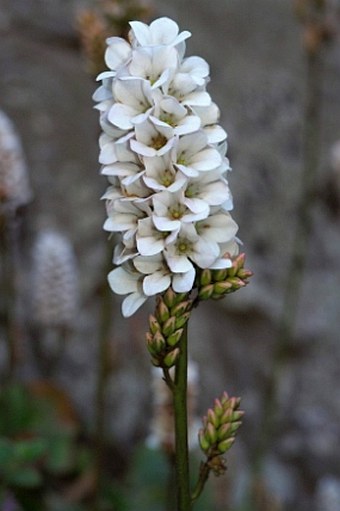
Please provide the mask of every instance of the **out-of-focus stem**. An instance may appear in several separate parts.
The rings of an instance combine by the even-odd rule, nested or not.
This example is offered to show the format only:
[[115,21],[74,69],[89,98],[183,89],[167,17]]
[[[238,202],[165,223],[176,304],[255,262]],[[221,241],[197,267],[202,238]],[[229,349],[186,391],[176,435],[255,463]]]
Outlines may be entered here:
[[16,254],[15,245],[16,241],[15,236],[15,222],[14,213],[1,216],[1,223],[0,227],[2,271],[1,277],[2,283],[2,293],[3,301],[2,305],[3,309],[2,313],[5,333],[7,342],[7,349],[8,359],[6,375],[6,379],[10,381],[15,377],[18,355],[16,324],[15,316],[16,314],[16,291],[15,287],[16,273]]
[[[110,335],[112,327],[113,313],[113,304],[112,293],[107,282],[102,282],[100,293],[101,314],[100,318],[97,373],[97,380],[95,408],[95,493],[93,511],[100,511],[100,507],[101,491],[103,479],[104,458],[106,435],[106,401],[107,385],[111,370],[110,353]],[[110,247],[103,275],[107,275],[112,265],[111,261],[112,257],[112,247]]]
[[173,395],[175,422],[176,475],[177,493],[177,511],[191,511],[191,502],[189,476],[188,430],[187,407],[187,370],[188,364],[187,341],[187,325],[185,325],[182,336],[179,342],[180,354],[176,366],[175,380],[173,390]]
[[257,472],[261,471],[261,466],[274,432],[275,417],[281,372],[289,355],[289,349],[293,338],[303,280],[303,275],[308,254],[308,247],[312,226],[312,207],[315,194],[316,177],[319,165],[321,138],[321,115],[322,109],[321,92],[323,73],[323,56],[322,45],[316,52],[306,52],[306,90],[303,143],[303,166],[301,178],[301,193],[297,209],[294,239],[293,244],[293,251],[287,273],[286,286],[284,291],[282,315],[279,321],[277,339],[274,354],[272,371],[267,383],[267,389],[263,414],[263,422],[255,458],[255,468]]

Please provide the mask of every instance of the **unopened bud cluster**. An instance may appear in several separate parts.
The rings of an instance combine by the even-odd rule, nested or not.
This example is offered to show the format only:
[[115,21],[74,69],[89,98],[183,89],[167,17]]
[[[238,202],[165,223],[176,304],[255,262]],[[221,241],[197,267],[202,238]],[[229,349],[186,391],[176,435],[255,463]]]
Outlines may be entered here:
[[190,316],[190,312],[193,301],[188,299],[188,295],[184,293],[175,293],[170,287],[164,294],[157,297],[155,316],[150,315],[149,320],[149,331],[146,335],[147,345],[153,365],[169,369],[174,366],[180,353],[180,349],[178,345],[183,332],[183,328],[187,322]]
[[200,272],[197,277],[198,297],[200,300],[215,299],[219,299],[230,293],[235,291],[247,285],[249,278],[254,274],[249,270],[244,268],[245,254],[243,253],[233,258],[231,267],[229,268],[216,270],[205,269]]
[[199,431],[199,439],[200,447],[207,456],[209,468],[213,470],[216,475],[219,475],[225,471],[224,461],[219,457],[228,451],[234,443],[236,433],[241,425],[244,412],[239,410],[240,398],[230,397],[225,391],[223,396],[215,401],[214,407],[209,409],[203,420],[204,427]]

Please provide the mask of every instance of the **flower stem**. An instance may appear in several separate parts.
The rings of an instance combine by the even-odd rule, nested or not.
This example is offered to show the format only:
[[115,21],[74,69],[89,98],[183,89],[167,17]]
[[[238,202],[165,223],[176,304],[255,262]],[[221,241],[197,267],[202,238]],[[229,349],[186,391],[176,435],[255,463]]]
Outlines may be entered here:
[[191,502],[189,478],[189,462],[188,445],[187,395],[187,368],[188,364],[187,343],[187,325],[185,325],[182,336],[179,342],[180,354],[176,366],[176,371],[173,392],[173,397],[175,421],[175,436],[176,458],[176,472],[177,494],[177,511],[191,511]]
[[210,472],[210,468],[207,463],[202,463],[200,469],[199,478],[197,482],[196,486],[193,491],[191,497],[192,502],[193,502],[198,499],[201,494],[208,479]]

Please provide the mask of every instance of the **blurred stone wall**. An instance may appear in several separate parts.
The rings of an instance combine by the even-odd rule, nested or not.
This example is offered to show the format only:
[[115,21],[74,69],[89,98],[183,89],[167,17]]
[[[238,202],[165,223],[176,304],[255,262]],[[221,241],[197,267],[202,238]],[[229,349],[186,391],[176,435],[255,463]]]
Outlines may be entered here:
[[[230,135],[228,152],[234,172],[229,177],[235,200],[234,218],[238,221],[248,266],[256,273],[249,286],[222,303],[202,305],[192,322],[191,355],[200,364],[202,396],[201,411],[224,389],[241,396],[248,418],[229,467],[245,481],[249,470],[249,453],[255,446],[265,399],[265,386],[270,371],[284,284],[288,278],[287,267],[292,249],[296,205],[301,189],[301,137],[305,80],[305,63],[301,45],[301,30],[294,16],[291,3],[283,0],[156,0],[155,14],[171,16],[192,33],[187,53],[202,55],[211,65],[210,92],[222,111],[221,122]],[[2,0],[0,7],[0,107],[11,117],[23,141],[35,197],[27,211],[22,234],[25,263],[22,269],[22,304],[29,298],[30,249],[38,230],[52,226],[70,237],[77,253],[81,278],[82,304],[75,337],[69,345],[57,379],[71,393],[84,422],[92,421],[98,339],[99,309],[99,289],[102,284],[107,247],[106,236],[100,229],[105,215],[99,199],[107,183],[99,175],[97,140],[99,131],[91,97],[96,85],[86,73],[74,27],[74,17],[81,4],[75,0]],[[311,510],[317,485],[327,476],[340,477],[339,452],[334,448],[340,435],[340,395],[337,391],[340,362],[339,322],[340,312],[339,286],[340,280],[339,177],[330,159],[331,149],[340,136],[340,46],[338,37],[325,52],[323,99],[322,153],[313,212],[314,224],[308,255],[293,351],[288,363],[282,368],[278,436],[266,462],[267,482],[270,490],[295,511]],[[122,320],[116,303],[112,350],[116,362],[110,382],[110,432],[125,445],[129,435],[138,439],[146,433],[150,393],[148,385],[149,366],[143,343],[146,318],[144,309],[129,321]],[[34,376],[34,368],[26,362],[22,375],[27,378]]]

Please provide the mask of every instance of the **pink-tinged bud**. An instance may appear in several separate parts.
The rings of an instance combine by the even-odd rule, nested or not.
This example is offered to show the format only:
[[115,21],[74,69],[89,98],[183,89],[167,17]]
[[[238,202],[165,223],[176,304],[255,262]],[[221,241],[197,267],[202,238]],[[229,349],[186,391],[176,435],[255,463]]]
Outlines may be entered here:
[[239,270],[244,267],[244,265],[246,257],[245,253],[241,253],[236,257],[235,262],[237,266],[238,271]]
[[166,305],[163,300],[160,300],[156,308],[156,312],[157,318],[161,324],[162,324],[169,319],[170,315],[168,307]]
[[164,292],[163,298],[166,305],[170,308],[174,306],[176,302],[176,294],[170,286],[165,293]]
[[235,441],[235,437],[231,437],[218,443],[217,448],[220,453],[223,454],[229,450]]
[[221,295],[224,294],[232,288],[232,284],[228,281],[224,281],[222,282],[218,282],[214,284],[214,291],[217,295]]
[[237,397],[231,397],[229,401],[229,407],[233,409],[234,410],[238,408],[241,402],[241,398]]
[[227,392],[225,391],[224,391],[221,399],[221,403],[223,407],[224,407],[227,401],[229,401],[229,396]]
[[239,410],[232,413],[232,421],[238,421],[243,418],[244,414],[244,411]]
[[171,316],[164,324],[162,328],[162,332],[166,338],[167,337],[168,337],[174,333],[175,331],[176,318],[173,316]]
[[211,422],[208,422],[207,426],[206,427],[206,433],[205,431],[206,436],[210,443],[210,445],[213,445],[217,440],[217,432],[215,428]]
[[180,349],[178,348],[176,348],[170,352],[164,357],[163,362],[165,366],[169,368],[175,365],[176,362],[180,354]]
[[243,280],[247,279],[253,276],[253,272],[250,270],[244,269],[240,269],[237,274],[237,277],[241,278]]
[[171,346],[175,346],[180,340],[183,333],[183,328],[177,330],[167,338],[167,344]]
[[232,421],[232,417],[233,411],[231,408],[228,408],[223,414],[220,420],[221,424],[224,424]]
[[223,408],[222,404],[220,400],[216,398],[214,402],[214,411],[217,417],[220,418],[222,416],[223,412]]
[[203,429],[201,429],[198,434],[199,439],[199,443],[201,448],[204,452],[208,451],[210,447],[210,445],[209,441],[205,437]]
[[214,292],[214,285],[212,284],[204,286],[200,289],[198,295],[201,300],[206,300],[210,298]]
[[166,343],[164,338],[162,334],[160,332],[156,332],[153,338],[153,343],[154,349],[157,354],[162,352],[165,348],[166,347]]
[[185,313],[190,307],[192,302],[189,300],[185,301],[183,301],[174,306],[171,310],[171,315],[178,317]]
[[155,316],[151,315],[149,317],[149,325],[151,333],[154,334],[161,329],[159,324]]
[[215,428],[217,428],[219,425],[219,421],[213,410],[210,407],[207,412],[207,417],[209,422],[212,423]]
[[239,278],[235,276],[236,277],[232,277],[228,278],[228,280],[232,285],[234,289],[239,289],[243,287],[245,287],[246,283],[242,280]]
[[231,430],[232,424],[230,423],[224,423],[219,429],[217,435],[218,440],[221,441],[226,439],[231,436]]
[[227,270],[228,275],[228,279],[230,277],[235,277],[235,276],[237,273],[238,269],[238,265],[236,260],[234,260],[231,267]]
[[222,269],[218,270],[214,270],[212,273],[214,283],[215,282],[219,282],[224,281],[227,277],[227,270],[225,269]]
[[211,284],[212,279],[212,275],[211,270],[207,269],[203,269],[200,276],[200,282],[201,286],[205,286]]
[[234,435],[242,424],[242,422],[240,421],[236,421],[231,423],[230,424],[230,435]]
[[180,317],[176,319],[176,324],[175,322],[176,329],[182,328],[187,322],[189,320],[190,316],[190,312],[187,312]]

